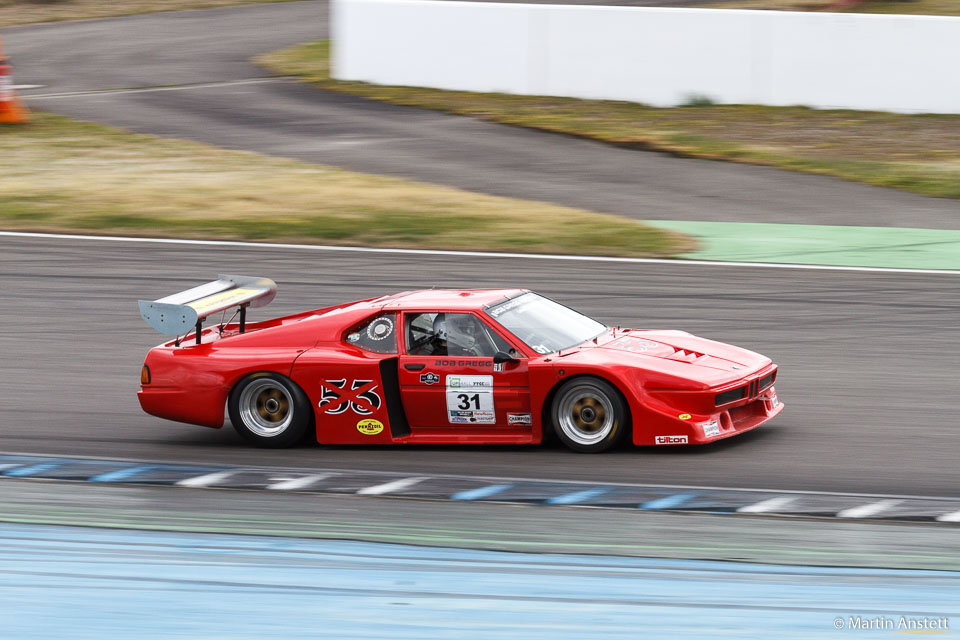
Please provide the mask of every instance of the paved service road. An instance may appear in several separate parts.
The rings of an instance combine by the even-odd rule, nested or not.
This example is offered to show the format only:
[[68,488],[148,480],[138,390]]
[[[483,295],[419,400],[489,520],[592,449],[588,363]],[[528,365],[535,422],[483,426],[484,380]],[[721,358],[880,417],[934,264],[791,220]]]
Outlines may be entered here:
[[[498,125],[418,109],[404,108],[322,91],[292,81],[234,84],[238,81],[268,74],[248,61],[253,55],[328,35],[326,2],[301,2],[150,15],[71,23],[56,23],[2,30],[5,45],[14,62],[17,83],[46,85],[27,93],[33,106],[150,133],[191,138],[226,147],[246,149],[363,171],[400,176],[490,193],[559,203],[644,219],[699,220],[941,228],[960,228],[959,203],[820,177],[721,162],[684,160],[660,154],[632,151],[581,140]],[[92,95],[49,96],[72,92],[163,86],[163,90]],[[211,86],[171,89],[167,86],[199,83],[226,83]]]
[[[955,496],[960,432],[955,426],[960,407],[955,374],[960,335],[956,320],[957,276],[780,269],[430,256],[0,237],[0,274],[5,288],[0,314],[0,416],[0,451],[311,468],[348,468],[435,474],[460,474],[641,483]],[[269,308],[253,311],[253,320],[399,290],[429,286],[528,286],[615,325],[677,328],[750,348],[773,357],[782,367],[778,389],[788,409],[767,427],[725,442],[698,448],[629,448],[598,456],[575,454],[558,447],[309,447],[269,452],[246,447],[232,429],[214,430],[167,422],[142,414],[136,400],[140,364],[148,348],[163,339],[138,318],[136,299],[154,299],[210,280],[223,271],[273,277],[280,285],[279,297]]]

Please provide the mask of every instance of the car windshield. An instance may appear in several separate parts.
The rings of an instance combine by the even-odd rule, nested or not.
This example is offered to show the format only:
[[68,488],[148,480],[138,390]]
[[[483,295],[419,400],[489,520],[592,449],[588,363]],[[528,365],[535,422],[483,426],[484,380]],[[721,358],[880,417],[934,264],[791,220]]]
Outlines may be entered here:
[[576,346],[601,334],[606,330],[606,326],[565,306],[533,293],[526,293],[485,308],[486,313],[539,354],[545,354]]

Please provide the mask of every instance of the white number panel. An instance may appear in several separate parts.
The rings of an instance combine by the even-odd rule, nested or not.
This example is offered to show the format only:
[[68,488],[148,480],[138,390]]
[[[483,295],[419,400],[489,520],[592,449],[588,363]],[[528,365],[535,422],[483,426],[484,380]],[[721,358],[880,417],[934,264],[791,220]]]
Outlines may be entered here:
[[453,424],[495,424],[495,419],[493,384],[493,376],[487,375],[447,375],[446,380],[446,404],[449,422]]

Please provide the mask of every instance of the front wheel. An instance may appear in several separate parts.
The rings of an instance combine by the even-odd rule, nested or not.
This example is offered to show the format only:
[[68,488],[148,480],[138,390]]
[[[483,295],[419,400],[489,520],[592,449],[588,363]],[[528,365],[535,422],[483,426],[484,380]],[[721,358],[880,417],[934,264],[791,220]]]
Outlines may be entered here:
[[555,395],[551,410],[555,433],[566,446],[574,451],[586,453],[597,453],[605,451],[616,445],[622,438],[628,423],[626,406],[622,398],[615,388],[605,381],[595,378],[575,378],[564,383]]
[[238,433],[251,443],[265,448],[281,448],[293,446],[302,440],[312,423],[312,410],[309,400],[301,389],[287,378],[278,374],[265,372],[251,375],[243,380],[232,390],[228,399],[228,410],[231,422]]

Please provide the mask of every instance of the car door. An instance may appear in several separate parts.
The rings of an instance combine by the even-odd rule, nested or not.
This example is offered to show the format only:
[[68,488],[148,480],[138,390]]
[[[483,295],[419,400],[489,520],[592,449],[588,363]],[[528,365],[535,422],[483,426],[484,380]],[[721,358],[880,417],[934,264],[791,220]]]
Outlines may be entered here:
[[[531,428],[529,380],[526,358],[521,356],[512,344],[478,316],[468,312],[405,312],[403,320],[403,351],[400,356],[400,383],[403,406],[413,434],[425,429],[463,432],[505,429],[527,430]],[[498,352],[515,356],[511,362],[493,362]]]

